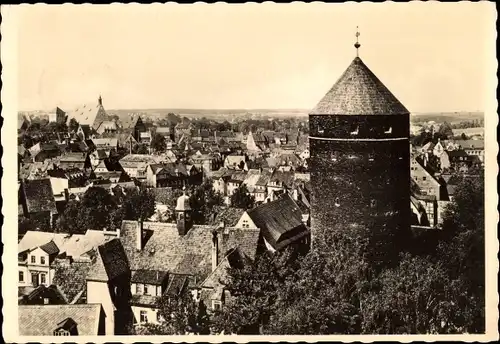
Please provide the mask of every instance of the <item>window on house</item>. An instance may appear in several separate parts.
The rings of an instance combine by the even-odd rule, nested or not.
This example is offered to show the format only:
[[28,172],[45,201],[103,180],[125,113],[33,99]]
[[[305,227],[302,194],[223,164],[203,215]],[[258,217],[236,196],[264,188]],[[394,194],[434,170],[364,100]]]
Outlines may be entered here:
[[44,305],[48,305],[49,303],[49,298],[44,298]]
[[42,273],[41,275],[40,273],[40,283],[42,284],[46,284],[46,274]]
[[144,285],[144,295],[149,295],[149,290],[148,285]]
[[221,301],[216,300],[212,300],[212,306],[213,310],[220,310],[222,307]]
[[142,285],[140,284],[136,284],[136,294],[142,294],[143,290],[142,289]]
[[336,198],[335,199],[334,205],[337,207],[341,206],[340,205],[340,202],[338,197]]
[[70,334],[69,332],[61,329],[62,330],[55,330],[53,334],[55,335],[53,336],[69,336]]
[[43,257],[40,257],[41,264],[44,265],[45,265],[45,257],[41,256]]
[[377,201],[375,199],[371,199],[370,206],[371,208],[375,208],[377,204]]
[[148,322],[147,311],[141,310],[140,313],[140,322],[142,323],[146,323]]
[[161,322],[161,318],[162,318],[159,311],[157,311],[156,314],[157,322]]
[[249,228],[249,225],[248,220],[243,220],[243,222],[242,227],[245,228]]
[[24,272],[20,271],[19,272],[19,282],[24,282]]
[[423,175],[422,180],[425,181],[426,179],[425,175],[424,177]]
[[36,263],[36,257],[35,256],[31,256],[31,263],[34,264]]

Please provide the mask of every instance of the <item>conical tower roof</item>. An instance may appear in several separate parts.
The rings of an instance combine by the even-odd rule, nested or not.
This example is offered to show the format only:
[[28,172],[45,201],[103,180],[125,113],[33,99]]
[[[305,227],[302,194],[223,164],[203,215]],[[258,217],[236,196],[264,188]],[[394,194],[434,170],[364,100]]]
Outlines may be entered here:
[[387,88],[362,61],[359,57],[356,57],[339,79],[312,111],[310,115],[394,115],[409,114],[409,112]]

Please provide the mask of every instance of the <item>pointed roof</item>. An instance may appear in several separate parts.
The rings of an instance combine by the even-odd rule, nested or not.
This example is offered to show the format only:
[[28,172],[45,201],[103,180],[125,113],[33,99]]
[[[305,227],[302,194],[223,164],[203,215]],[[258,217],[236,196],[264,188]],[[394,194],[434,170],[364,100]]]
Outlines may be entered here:
[[359,57],[356,57],[334,85],[310,113],[313,115],[394,115],[409,114],[409,112],[387,88],[362,61]]

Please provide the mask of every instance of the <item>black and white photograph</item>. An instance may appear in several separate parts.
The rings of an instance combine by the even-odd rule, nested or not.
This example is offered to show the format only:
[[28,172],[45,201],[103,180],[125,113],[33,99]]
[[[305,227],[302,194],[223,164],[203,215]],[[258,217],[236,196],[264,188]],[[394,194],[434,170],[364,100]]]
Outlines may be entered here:
[[2,5],[2,138],[3,258],[2,289],[5,342],[68,342],[59,336],[81,336],[69,342],[194,341],[240,341],[300,338],[304,340],[395,340],[394,334],[420,340],[486,341],[498,339],[497,139],[496,10],[494,2],[420,3],[270,3],[214,4]]

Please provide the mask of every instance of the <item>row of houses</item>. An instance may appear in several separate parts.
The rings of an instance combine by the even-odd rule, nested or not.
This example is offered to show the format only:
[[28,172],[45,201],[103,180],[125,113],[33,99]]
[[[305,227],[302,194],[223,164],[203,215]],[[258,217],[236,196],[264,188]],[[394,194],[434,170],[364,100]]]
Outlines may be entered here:
[[[20,286],[19,305],[21,317],[26,321],[20,329],[22,335],[52,335],[62,331],[74,331],[59,324],[69,321],[77,329],[79,335],[120,334],[126,321],[137,324],[161,322],[158,300],[163,297],[177,297],[184,291],[190,292],[196,301],[205,303],[209,311],[217,310],[232,297],[223,282],[229,267],[243,267],[264,252],[271,252],[292,246],[299,252],[306,252],[309,246],[308,209],[301,208],[290,194],[286,193],[275,200],[243,212],[235,225],[229,226],[223,223],[216,225],[196,225],[192,223],[188,195],[182,195],[177,201],[175,223],[124,221],[119,231],[113,233],[88,231],[84,236],[34,232],[28,232],[19,243],[19,280]],[[43,326],[37,319],[29,319],[29,313],[36,318],[36,313],[52,315]],[[92,308],[94,313],[90,316],[88,311],[86,320],[78,315],[78,309]],[[70,275],[73,283],[65,283]],[[87,326],[89,321],[96,326]]]

